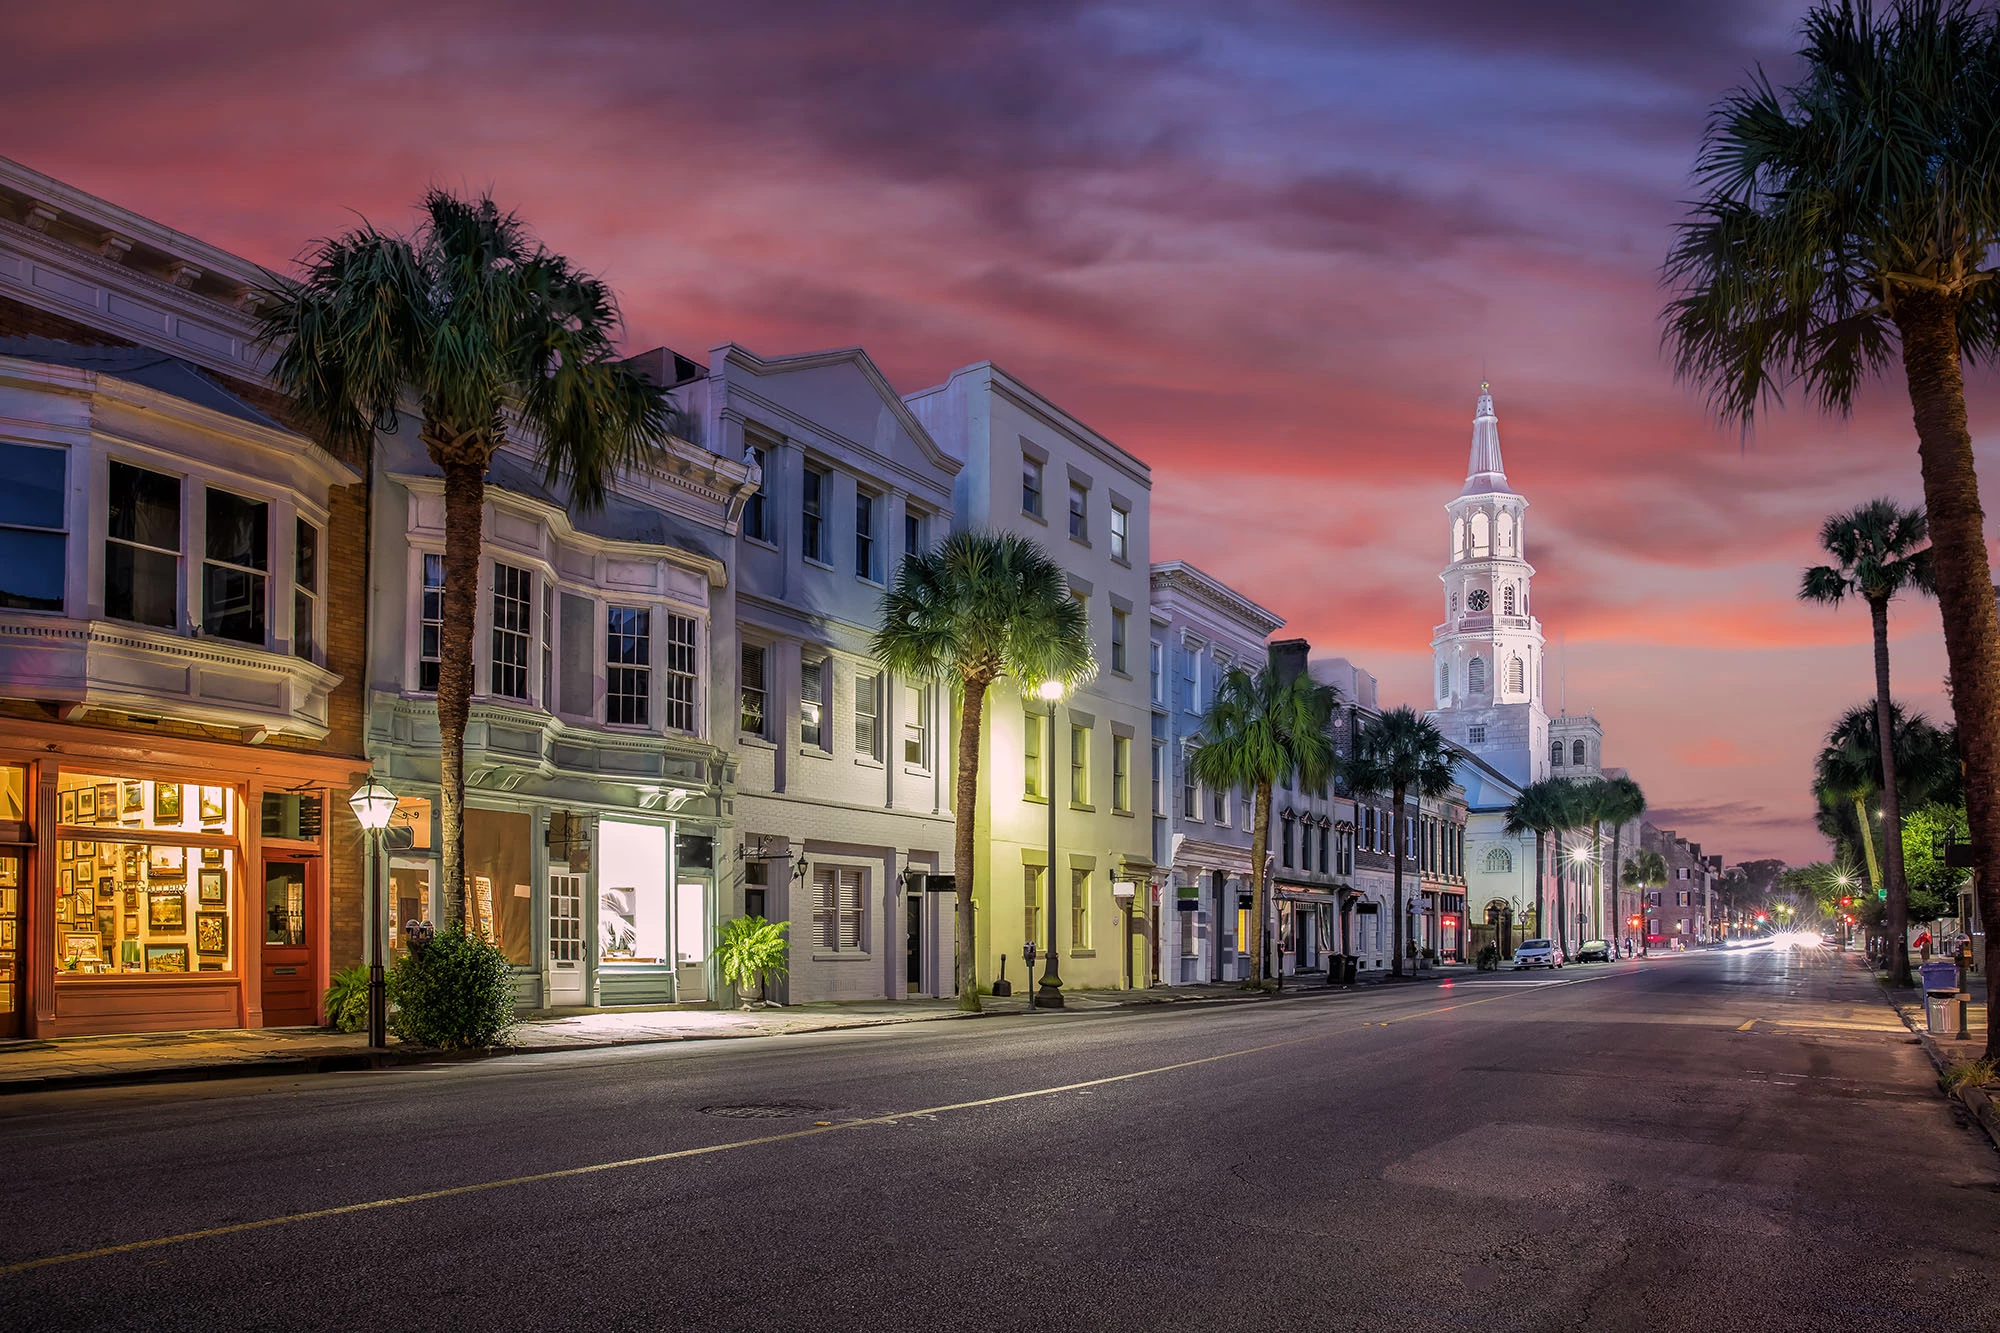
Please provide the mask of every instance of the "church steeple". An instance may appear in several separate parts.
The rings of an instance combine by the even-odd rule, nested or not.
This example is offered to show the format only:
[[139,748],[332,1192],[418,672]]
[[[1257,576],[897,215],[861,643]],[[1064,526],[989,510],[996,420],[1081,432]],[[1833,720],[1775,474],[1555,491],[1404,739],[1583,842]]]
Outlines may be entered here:
[[1462,496],[1499,493],[1504,494],[1515,493],[1506,481],[1499,440],[1497,418],[1494,408],[1489,383],[1482,382],[1476,408],[1468,470]]

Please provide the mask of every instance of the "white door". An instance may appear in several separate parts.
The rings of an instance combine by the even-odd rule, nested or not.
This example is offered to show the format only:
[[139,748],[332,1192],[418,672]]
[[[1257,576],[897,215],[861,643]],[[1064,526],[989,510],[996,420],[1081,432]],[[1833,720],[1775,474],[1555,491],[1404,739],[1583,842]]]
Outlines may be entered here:
[[552,871],[549,884],[549,928],[550,1006],[580,1006],[586,1003],[585,978],[583,962],[583,923],[582,916],[584,881],[580,875]]

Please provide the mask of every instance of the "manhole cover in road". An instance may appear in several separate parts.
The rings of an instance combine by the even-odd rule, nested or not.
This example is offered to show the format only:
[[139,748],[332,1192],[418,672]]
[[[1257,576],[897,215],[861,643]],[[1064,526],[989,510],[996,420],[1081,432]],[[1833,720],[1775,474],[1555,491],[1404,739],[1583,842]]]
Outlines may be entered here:
[[792,1103],[777,1103],[712,1106],[701,1108],[704,1114],[727,1118],[751,1119],[815,1118],[828,1114],[827,1109]]

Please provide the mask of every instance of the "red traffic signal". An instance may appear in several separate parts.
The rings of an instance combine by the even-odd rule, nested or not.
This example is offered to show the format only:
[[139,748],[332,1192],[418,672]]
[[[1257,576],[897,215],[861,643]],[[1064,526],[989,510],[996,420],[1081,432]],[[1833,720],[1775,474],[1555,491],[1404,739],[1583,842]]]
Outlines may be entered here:
[[1851,907],[1853,903],[1852,896],[1845,896],[1840,899],[1840,905],[1844,907]]
[[1756,921],[1763,924],[1767,919],[1766,914],[1761,912],[1756,915]]
[[1635,915],[1628,918],[1628,925],[1636,930],[1641,924],[1641,918]]

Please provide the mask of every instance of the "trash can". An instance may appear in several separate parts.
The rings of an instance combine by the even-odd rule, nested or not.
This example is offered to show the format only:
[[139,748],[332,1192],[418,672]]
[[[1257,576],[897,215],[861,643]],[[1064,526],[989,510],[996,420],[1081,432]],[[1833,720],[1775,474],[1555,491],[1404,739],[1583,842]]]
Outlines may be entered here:
[[1921,976],[1923,988],[1927,994],[1942,989],[1958,989],[1960,980],[1957,964],[1947,959],[1923,963],[1918,970]]
[[1352,985],[1356,983],[1359,959],[1357,955],[1343,955],[1341,959],[1342,977],[1342,983],[1346,985]]
[[1960,992],[1954,988],[1927,989],[1925,995],[1927,1030],[1933,1036],[1952,1038],[1961,1038],[1964,1034],[1959,1022],[1960,1012]]

